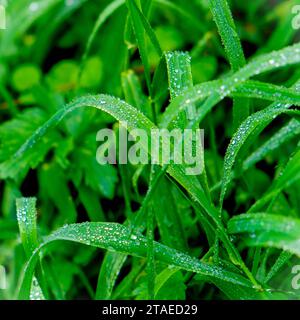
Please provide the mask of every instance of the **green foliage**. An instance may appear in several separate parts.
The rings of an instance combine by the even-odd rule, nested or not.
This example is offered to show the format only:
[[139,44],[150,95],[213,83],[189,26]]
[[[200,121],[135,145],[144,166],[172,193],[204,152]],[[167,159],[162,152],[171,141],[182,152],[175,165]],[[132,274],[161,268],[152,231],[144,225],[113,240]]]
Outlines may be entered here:
[[[0,206],[0,264],[8,269],[8,290],[0,290],[0,299],[187,299],[299,299],[299,293],[291,287],[291,266],[299,264],[300,254],[300,153],[299,149],[300,123],[300,102],[299,81],[300,45],[297,41],[297,31],[292,28],[292,7],[297,1],[278,4],[262,1],[104,0],[87,1],[41,0],[10,0],[7,6],[8,29],[0,31]],[[128,130],[143,129],[149,138],[153,129],[205,129],[205,150],[200,159],[204,164],[204,171],[198,176],[186,175],[186,164],[112,164],[100,165],[96,159],[98,144],[96,136],[99,129],[110,128],[119,134],[120,122],[126,122]],[[148,152],[148,143],[141,142],[141,147]],[[159,151],[160,156],[167,145],[163,144]]]

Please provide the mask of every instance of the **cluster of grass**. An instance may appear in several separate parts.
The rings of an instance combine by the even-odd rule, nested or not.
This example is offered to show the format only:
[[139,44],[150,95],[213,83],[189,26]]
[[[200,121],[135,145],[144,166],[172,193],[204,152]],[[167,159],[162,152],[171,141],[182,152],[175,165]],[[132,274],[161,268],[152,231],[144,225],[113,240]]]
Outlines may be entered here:
[[[297,299],[300,291],[293,287],[293,266],[299,265],[300,249],[300,110],[300,53],[299,34],[292,26],[293,8],[298,1],[226,0],[10,0],[6,8],[7,30],[0,30],[0,204],[0,263],[7,271],[7,288],[0,291],[0,299],[284,299]],[[149,135],[152,128],[201,128],[205,130],[204,172],[198,176],[186,176],[185,165],[99,165],[96,160],[96,132],[102,128],[111,128],[117,132],[121,121],[126,121],[129,129],[144,129]],[[187,117],[187,110],[193,110],[193,117]]]

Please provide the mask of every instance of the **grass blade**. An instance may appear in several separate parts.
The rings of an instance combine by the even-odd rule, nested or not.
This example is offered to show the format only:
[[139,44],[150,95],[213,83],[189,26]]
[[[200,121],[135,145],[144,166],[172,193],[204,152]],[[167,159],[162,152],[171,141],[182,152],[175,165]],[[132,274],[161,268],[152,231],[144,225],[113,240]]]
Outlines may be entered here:
[[[132,234],[131,230],[119,224],[113,223],[92,223],[86,223],[67,225],[56,231],[46,238],[44,242],[34,253],[28,262],[21,283],[19,299],[28,299],[30,286],[33,274],[37,260],[38,252],[47,245],[54,241],[63,240],[75,242],[83,244],[133,255],[139,257],[147,257],[147,239],[139,234]],[[195,258],[176,250],[154,242],[154,249],[155,259],[163,263],[176,266],[181,269],[206,275],[222,279],[226,281],[248,287],[252,287],[252,283],[240,275],[212,265],[202,262]]]
[[[246,60],[245,58],[240,40],[233,20],[229,6],[226,0],[210,0],[209,2],[211,11],[218,28],[218,30],[225,48],[226,53],[231,66],[233,72],[235,72],[242,68],[246,64]],[[237,128],[240,123],[249,115],[249,102],[247,99],[235,98],[233,102],[233,116],[234,128]]]
[[183,97],[176,98],[168,107],[163,115],[159,125],[166,128],[177,117],[179,113],[186,109],[191,102],[196,104],[202,101],[210,95],[210,101],[200,107],[198,111],[197,116],[194,122],[199,123],[215,105],[225,97],[230,95],[235,88],[243,83],[248,79],[254,76],[268,71],[277,69],[277,68],[299,63],[300,61],[300,44],[295,44],[295,45],[267,54],[261,56],[251,61],[244,67],[231,76],[227,77],[223,80],[197,85],[191,90],[186,93]]
[[[227,149],[224,161],[224,172],[222,182],[222,186],[220,196],[220,208],[222,208],[223,203],[228,186],[230,182],[232,173],[232,169],[234,165],[237,158],[238,153],[244,145],[247,140],[251,140],[247,143],[253,142],[256,136],[272,121],[280,114],[283,113],[288,112],[289,104],[285,105],[275,103],[267,108],[252,115],[245,120],[233,136],[229,145]],[[293,87],[298,89],[299,82]]]
[[299,219],[295,219],[278,215],[262,213],[257,213],[253,214],[245,214],[237,216],[231,219],[228,224],[228,230],[230,234],[242,234],[246,244],[250,246],[261,246],[278,248],[300,256],[299,240],[300,228],[300,223]]
[[147,46],[146,42],[145,33],[147,34],[153,45],[159,57],[163,54],[156,36],[149,23],[145,17],[136,4],[135,0],[126,0],[132,23],[135,35],[138,45],[141,57],[145,70],[145,75],[146,81],[150,95],[151,95],[151,72],[147,52]]

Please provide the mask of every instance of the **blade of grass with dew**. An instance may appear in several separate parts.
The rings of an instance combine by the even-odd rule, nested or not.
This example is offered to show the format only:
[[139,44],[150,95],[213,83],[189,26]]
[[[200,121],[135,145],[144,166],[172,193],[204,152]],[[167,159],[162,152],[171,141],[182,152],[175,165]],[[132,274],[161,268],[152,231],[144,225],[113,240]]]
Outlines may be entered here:
[[[298,120],[293,118],[288,123],[272,136],[268,140],[249,156],[243,161],[242,166],[241,172],[247,171],[250,168],[263,159],[269,154],[273,151],[277,149],[282,145],[286,143],[300,134],[300,124]],[[213,186],[212,190],[216,190],[222,186],[222,182],[220,182]],[[230,182],[235,176],[235,172],[233,171],[230,177]],[[280,115],[282,110],[278,110]],[[259,132],[256,133],[259,134]]]
[[[18,222],[20,235],[21,239],[27,259],[29,259],[35,250],[39,245],[37,229],[36,210],[36,198],[18,198],[16,201],[17,214],[17,218]],[[32,285],[31,289],[30,294],[32,298],[38,297],[44,299],[43,291],[48,298],[48,295],[46,287],[46,283],[42,273],[41,265],[39,262],[37,270],[37,277],[39,281],[39,285],[34,277],[33,281],[36,285]]]
[[[285,103],[290,103],[298,106],[300,102],[300,94],[294,91],[293,89],[258,81],[247,80],[236,87],[228,94],[231,97],[235,97],[254,98]],[[224,81],[220,80],[216,81],[207,82],[197,86],[203,93],[198,99],[203,99],[207,97],[216,91],[224,85]]]
[[[111,250],[133,255],[139,257],[147,257],[147,239],[141,235],[137,233],[133,235],[130,230],[122,225],[114,223],[95,223],[91,222],[64,226],[45,238],[43,244],[36,250],[29,260],[20,283],[19,295],[19,299],[28,299],[31,286],[32,278],[39,251],[54,241],[62,240],[74,242],[109,250]],[[229,282],[252,288],[252,283],[241,275],[231,272],[219,267],[204,263],[195,258],[181,252],[158,243],[154,241],[154,254],[156,260],[179,268],[185,270],[210,276],[219,278]]]
[[[299,111],[286,109],[290,106],[288,104],[284,107],[277,105],[277,108],[268,108],[254,114],[247,119],[240,127],[237,133],[233,137],[226,151],[225,159],[224,164],[224,173],[221,185],[220,202],[220,208],[222,208],[225,197],[229,184],[234,176],[234,172],[232,170],[237,158],[237,154],[240,152],[241,148],[245,148],[252,143],[262,130],[277,117],[282,114],[289,115],[293,117],[299,118]],[[243,159],[242,155],[239,159]]]
[[112,252],[108,251],[105,256],[102,262],[99,274],[97,283],[97,287],[95,297],[96,300],[106,300],[111,298],[111,296],[115,282],[120,271],[127,258],[127,254],[124,254],[116,252]]
[[21,239],[27,258],[31,256],[33,252],[39,245],[37,233],[36,210],[36,198],[20,198],[16,200],[17,214],[17,218],[19,226],[20,233]]
[[[170,194],[168,184],[169,182],[162,178],[155,195],[153,199],[154,206],[157,208],[156,213],[158,225],[164,243],[178,249],[186,247],[186,244],[183,230],[181,226],[181,217],[179,217],[173,196]],[[178,52],[168,52],[163,55],[164,60],[165,58],[168,77],[169,88],[171,100],[177,96],[183,94],[187,90],[193,87],[190,59],[188,53]],[[186,116],[183,112],[182,115],[181,120],[178,124],[180,128],[185,128]],[[170,224],[172,224],[172,231],[170,231]]]
[[[191,58],[189,54],[184,52],[168,52],[163,55],[165,55],[168,78],[169,89],[170,93],[171,101],[172,101],[178,96],[183,96],[185,92],[193,88],[193,83],[191,65]],[[183,129],[185,128],[189,120],[193,119],[196,114],[196,108],[194,104],[189,102],[189,100],[186,100],[187,109],[178,114],[176,121],[172,123],[172,126],[169,126],[168,129],[180,128]],[[206,175],[205,166],[203,165],[204,170],[200,177],[201,184],[206,193],[207,197],[210,199],[209,189]]]
[[231,234],[241,234],[243,239],[248,246],[260,246],[277,248],[294,254],[300,256],[299,238],[300,232],[300,220],[289,217],[267,213],[252,213],[250,214],[244,214],[236,216],[229,220],[228,225],[228,232]]
[[191,58],[189,54],[185,52],[175,51],[177,52],[166,52],[165,55],[168,77],[169,88],[171,100],[172,100],[178,96],[183,94],[189,89],[193,88],[193,83],[191,67]]
[[246,159],[243,164],[243,171],[248,169],[267,156],[271,152],[277,149],[286,143],[290,140],[300,135],[300,122],[296,119],[291,119],[288,123],[272,136],[260,147],[249,156]]
[[[182,96],[185,92],[193,87],[193,83],[191,69],[191,59],[188,53],[180,52],[166,52],[162,58],[165,59],[165,64],[161,62],[160,66],[164,67],[166,63],[166,65],[169,87],[171,101],[181,94]],[[195,105],[190,105],[188,109],[179,114],[176,124],[173,124],[173,128],[184,128],[186,124],[186,119],[189,119],[193,117],[195,112]],[[175,234],[183,234],[181,230],[180,225],[175,222],[179,220],[174,216],[170,216],[172,222],[175,228],[178,224],[177,231],[174,229]],[[168,197],[166,190],[162,188],[160,191],[156,191],[159,193],[158,201],[161,201],[162,194],[164,194],[164,198]],[[154,87],[158,85],[158,73],[156,73],[153,83]],[[164,232],[163,225],[162,223],[158,223],[161,227],[161,231],[163,236],[167,234],[169,228],[167,227],[167,232]],[[207,186],[207,182],[205,173],[201,175],[203,182],[204,186]],[[158,212],[165,206],[162,204],[157,206],[158,208]],[[158,222],[166,220],[164,219],[158,219]],[[199,222],[203,223],[203,219]],[[163,211],[169,211],[164,209]],[[210,194],[207,192],[208,196]],[[206,189],[208,190],[208,186]]]
[[[252,142],[254,142],[258,134],[281,113],[288,112],[288,108],[292,105],[288,104],[285,105],[274,103],[265,109],[255,113],[246,119],[241,125],[233,136],[229,145],[226,151],[224,162],[222,185],[220,196],[220,208],[222,208],[227,188],[231,180],[232,173],[232,169],[235,163],[238,154],[240,150],[245,144],[246,141],[249,140],[248,145]],[[293,87],[297,92],[300,81],[299,81]]]
[[268,283],[281,269],[290,259],[293,255],[292,253],[286,251],[282,251],[277,259],[269,272],[266,276],[264,280],[264,283]]
[[250,78],[256,75],[290,65],[300,63],[300,44],[295,44],[295,45],[257,57],[231,76],[227,77],[226,78],[212,83],[210,82],[194,86],[194,88],[190,90],[182,97],[177,98],[168,106],[159,123],[159,127],[168,127],[169,123],[175,120],[179,113],[186,109],[189,106],[185,103],[188,99],[189,103],[196,103],[203,100],[205,98],[210,95],[211,101],[204,106],[201,107],[195,120],[198,124],[216,104],[231,93],[233,89]]
[[265,83],[256,81],[248,80],[248,81],[234,89],[231,95],[239,97],[255,98],[262,99],[271,101],[275,101],[278,103],[287,103],[299,106],[300,102],[300,93],[291,88],[287,88],[275,85],[269,83]]
[[[191,58],[188,53],[182,52],[166,52],[165,55],[168,77],[169,89],[171,100],[172,101],[178,96],[184,95],[186,91],[193,88],[193,83],[191,67]],[[189,105],[186,111],[179,114],[178,118],[178,122],[173,126],[176,127],[185,128],[187,119],[193,118],[195,110],[194,111],[195,106]]]
[[[126,260],[127,256],[121,253],[107,252],[101,267],[98,279],[96,295],[96,299],[108,299],[111,297],[113,288],[118,275],[123,265]],[[137,214],[130,219],[125,222],[125,224],[129,224],[132,233],[138,230],[142,231],[145,227],[142,223],[144,219],[145,214],[147,206],[151,202],[154,193],[162,176],[165,172],[165,170],[160,171],[154,176],[152,181],[150,181],[150,185],[146,195],[142,204]]]
[[147,235],[146,233],[147,241],[147,264],[146,268],[147,272],[147,279],[148,297],[146,297],[150,300],[154,300],[154,291],[155,273],[156,275],[155,269],[155,265],[154,244],[154,209],[152,205],[150,205],[147,209]]
[[228,4],[226,0],[210,0],[209,5],[223,43],[229,61],[233,71],[237,71],[244,66],[246,62],[240,41],[230,9]]
[[[246,64],[246,60],[243,51],[242,47],[235,25],[229,6],[226,0],[210,0],[209,3],[212,14],[215,21],[224,46],[229,61],[233,72],[235,72],[242,68]],[[242,121],[249,116],[249,100],[241,98],[235,98],[233,102],[233,125],[234,129],[237,128]]]

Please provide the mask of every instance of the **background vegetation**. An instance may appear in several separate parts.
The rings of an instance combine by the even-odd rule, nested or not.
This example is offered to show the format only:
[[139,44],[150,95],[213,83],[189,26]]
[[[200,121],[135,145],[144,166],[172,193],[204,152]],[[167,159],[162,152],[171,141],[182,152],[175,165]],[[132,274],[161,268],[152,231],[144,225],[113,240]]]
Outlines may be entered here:
[[[291,26],[295,15],[291,11],[298,1],[235,0],[228,3],[224,0],[35,0],[11,0],[6,3],[8,29],[0,31],[0,242],[0,262],[7,270],[8,289],[0,291],[2,299],[244,299],[298,299],[299,291],[292,287],[292,268],[300,262],[300,151],[299,147],[300,57],[299,33]],[[102,128],[119,129],[118,121],[126,120],[131,128],[151,129],[154,125],[167,128],[205,128],[205,172],[199,177],[183,175],[183,166],[98,165],[96,161],[96,132]],[[186,108],[197,108],[197,116],[191,119],[186,117]]]

